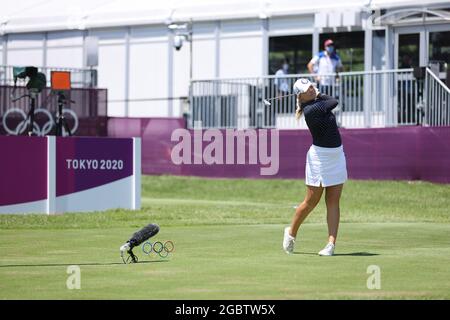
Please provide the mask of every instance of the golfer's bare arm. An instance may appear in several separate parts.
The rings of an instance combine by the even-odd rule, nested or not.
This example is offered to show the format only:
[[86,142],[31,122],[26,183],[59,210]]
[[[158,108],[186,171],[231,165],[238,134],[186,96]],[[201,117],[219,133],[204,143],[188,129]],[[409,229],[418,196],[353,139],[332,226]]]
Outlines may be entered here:
[[309,72],[312,74],[314,73],[313,70],[313,65],[312,60],[308,63],[307,67]]

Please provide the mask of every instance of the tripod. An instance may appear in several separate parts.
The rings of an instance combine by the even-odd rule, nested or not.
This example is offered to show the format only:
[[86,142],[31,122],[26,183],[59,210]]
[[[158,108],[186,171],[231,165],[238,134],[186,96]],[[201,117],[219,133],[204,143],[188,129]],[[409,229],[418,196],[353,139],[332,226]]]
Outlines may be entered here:
[[25,120],[25,125],[28,119],[29,119],[28,129],[27,132],[28,136],[35,136],[37,135],[33,132],[34,126],[34,117],[36,102],[37,97],[39,93],[39,91],[34,89],[29,89],[29,94],[26,94],[21,96],[17,98],[14,97],[14,94],[12,94],[12,102],[15,102],[25,97],[29,97],[30,101],[30,108]]
[[30,95],[29,93],[30,103],[30,109],[27,116],[30,120],[28,128],[28,136],[34,136],[37,134],[33,133],[34,125],[34,115],[36,102],[37,96],[39,92],[36,91],[32,89],[30,89]]
[[74,101],[70,100],[68,100],[65,96],[63,92],[58,92],[58,108],[56,122],[56,136],[62,136],[63,126],[70,137],[72,134],[70,130],[67,122],[63,114],[62,110],[64,105],[70,103],[74,103]]

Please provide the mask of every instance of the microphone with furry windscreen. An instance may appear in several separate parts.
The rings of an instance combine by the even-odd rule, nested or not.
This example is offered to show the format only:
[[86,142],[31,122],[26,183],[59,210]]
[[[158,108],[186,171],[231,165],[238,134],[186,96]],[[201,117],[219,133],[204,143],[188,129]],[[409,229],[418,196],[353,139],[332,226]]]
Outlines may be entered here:
[[[137,263],[138,261],[137,257],[132,251],[133,248],[140,245],[142,243],[152,237],[158,233],[160,229],[158,225],[154,224],[148,224],[148,225],[139,230],[140,231],[135,232],[132,236],[125,244],[120,247],[121,256],[124,263]],[[124,256],[125,251],[129,255],[125,260]]]

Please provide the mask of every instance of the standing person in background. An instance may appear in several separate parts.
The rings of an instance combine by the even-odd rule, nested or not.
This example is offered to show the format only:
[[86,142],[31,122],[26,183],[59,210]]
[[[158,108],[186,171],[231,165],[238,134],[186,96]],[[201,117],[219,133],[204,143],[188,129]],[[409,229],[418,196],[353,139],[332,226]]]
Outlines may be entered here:
[[335,84],[335,77],[327,74],[337,73],[343,70],[343,66],[341,60],[339,56],[336,52],[333,40],[329,39],[324,42],[324,50],[315,55],[307,65],[308,69],[311,74],[317,74],[316,80],[319,86],[319,90],[330,96],[334,93],[332,89]]
[[[288,95],[290,90],[289,79],[285,77],[288,75],[289,69],[289,61],[286,57],[282,63],[280,67],[275,74],[274,84],[276,92],[276,96],[280,97],[281,96]],[[275,105],[273,110],[277,113],[284,113],[292,111],[287,109],[292,105],[291,101],[289,97],[286,98],[283,98],[278,100]],[[275,119],[275,116],[272,118]]]
[[277,94],[278,96],[282,95],[286,95],[289,94],[289,90],[290,86],[289,85],[288,80],[285,76],[288,74],[289,70],[289,60],[285,59],[282,64],[280,68],[276,71],[275,76],[274,84],[277,90]]

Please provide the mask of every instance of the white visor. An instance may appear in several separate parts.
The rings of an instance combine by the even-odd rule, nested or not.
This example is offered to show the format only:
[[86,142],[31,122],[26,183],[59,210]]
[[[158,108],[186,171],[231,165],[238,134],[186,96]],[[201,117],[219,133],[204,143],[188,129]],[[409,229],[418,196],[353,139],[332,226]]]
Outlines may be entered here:
[[294,83],[293,90],[296,95],[301,94],[306,92],[312,84],[308,79],[304,78],[300,78]]

